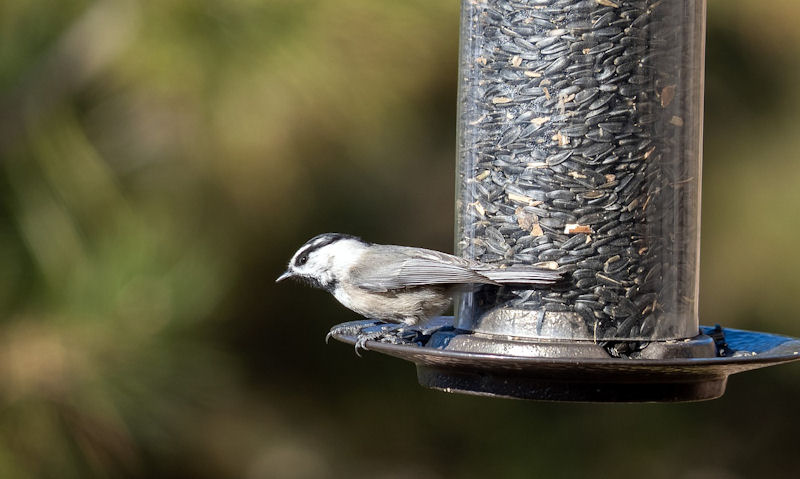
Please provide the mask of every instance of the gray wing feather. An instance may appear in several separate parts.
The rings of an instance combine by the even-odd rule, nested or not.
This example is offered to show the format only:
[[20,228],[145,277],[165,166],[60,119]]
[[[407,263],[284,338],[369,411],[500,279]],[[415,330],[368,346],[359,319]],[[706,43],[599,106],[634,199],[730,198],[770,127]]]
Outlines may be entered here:
[[417,248],[392,246],[388,247],[376,245],[362,258],[363,268],[351,271],[351,278],[358,287],[378,292],[423,285],[440,284],[480,283],[497,284],[492,280],[472,269],[469,261],[442,252]]
[[519,267],[511,266],[507,268],[501,268],[482,270],[477,270],[482,274],[494,281],[500,283],[535,284],[543,285],[552,284],[558,281],[562,278],[562,274],[551,270],[538,269],[530,267]]
[[562,277],[560,273],[536,268],[520,266],[501,267],[471,262],[465,259],[437,251],[418,248],[374,245],[362,260],[362,267],[351,272],[351,279],[355,285],[371,291],[380,292],[417,286],[437,284],[461,284],[468,283],[491,284],[511,283],[518,284],[546,285],[554,283]]

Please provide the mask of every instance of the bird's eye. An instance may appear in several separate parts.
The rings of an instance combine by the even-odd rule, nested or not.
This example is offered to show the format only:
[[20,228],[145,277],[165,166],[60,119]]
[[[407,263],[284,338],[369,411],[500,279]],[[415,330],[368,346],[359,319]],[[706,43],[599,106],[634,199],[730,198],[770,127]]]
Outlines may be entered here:
[[308,256],[304,255],[299,258],[297,262],[298,262],[299,265],[303,265],[307,263],[308,259]]

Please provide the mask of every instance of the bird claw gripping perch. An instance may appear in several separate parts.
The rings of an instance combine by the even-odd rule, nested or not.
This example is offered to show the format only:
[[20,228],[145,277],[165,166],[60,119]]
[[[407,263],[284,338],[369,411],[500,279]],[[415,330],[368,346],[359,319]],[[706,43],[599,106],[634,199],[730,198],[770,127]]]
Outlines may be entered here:
[[369,341],[377,341],[395,344],[402,344],[403,342],[400,336],[404,333],[407,325],[403,324],[387,323],[380,322],[373,326],[368,326],[364,328],[356,334],[355,351],[360,358],[360,350],[368,350],[366,343]]
[[339,324],[331,328],[325,338],[326,345],[332,336],[358,336],[363,329],[372,326],[383,324],[383,322],[378,320],[359,320],[355,321],[352,321]]
[[[333,327],[325,337],[326,344],[331,336],[350,337],[354,337],[356,340],[354,345],[356,354],[360,357],[360,351],[368,349],[366,345],[367,341],[378,341],[396,344],[402,344],[410,341],[404,340],[407,335],[405,330],[408,326],[402,323],[397,324],[393,323],[388,323],[378,320],[361,320],[343,323]],[[418,334],[414,332],[409,336],[413,337]]]
[[343,323],[332,328],[326,336],[326,342],[332,336],[356,338],[354,345],[356,354],[360,357],[360,351],[368,350],[367,341],[377,341],[392,344],[416,344],[422,346],[429,340],[432,334],[443,329],[443,325],[438,323],[421,325],[409,325],[402,323],[388,323],[377,320],[362,320]]

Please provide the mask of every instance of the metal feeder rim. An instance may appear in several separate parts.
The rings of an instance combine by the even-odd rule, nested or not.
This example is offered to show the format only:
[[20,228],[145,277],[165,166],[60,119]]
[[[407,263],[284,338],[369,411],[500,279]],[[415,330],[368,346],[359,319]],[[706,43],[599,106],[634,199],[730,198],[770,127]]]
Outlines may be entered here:
[[[578,364],[583,365],[622,365],[635,368],[648,368],[654,366],[671,366],[675,367],[688,366],[694,367],[713,366],[755,366],[751,369],[800,359],[800,350],[790,355],[759,355],[732,357],[665,359],[661,359],[585,358],[581,359],[567,358],[533,357],[508,356],[504,355],[484,353],[470,353],[429,348],[415,345],[405,345],[386,343],[375,341],[366,341],[366,350],[385,354],[403,359],[410,359],[422,355],[433,358],[437,357],[457,359],[461,358],[470,360],[479,359],[504,362],[509,361],[520,364],[528,364],[532,365],[543,364],[566,365]],[[332,335],[333,338],[350,345],[355,345],[356,338],[352,336]],[[800,348],[800,338],[789,338],[798,342]],[[738,330],[744,332],[751,332],[744,330]]]
[[[660,366],[687,366],[701,368],[707,366],[766,366],[800,359],[800,338],[768,333],[728,328],[722,328],[725,333],[752,335],[759,339],[765,336],[783,339],[782,343],[792,341],[797,341],[797,349],[788,353],[774,354],[754,352],[752,355],[720,357],[653,359],[596,358],[580,358],[526,357],[487,353],[467,352],[431,348],[414,344],[395,344],[376,341],[367,341],[364,349],[401,358],[408,358],[420,356],[475,360],[482,359],[492,362],[509,362],[534,365],[539,364],[569,365],[579,363],[583,365],[616,365],[634,368]],[[333,339],[351,345],[355,345],[357,337],[332,334]],[[701,330],[713,330],[713,327],[701,326]]]
[[[415,363],[419,380],[423,386],[453,392],[501,397],[542,400],[600,402],[637,402],[690,401],[712,399],[723,395],[728,375],[793,361],[800,359],[800,339],[779,335],[734,329],[701,327],[702,334],[724,333],[728,350],[748,351],[745,355],[715,357],[654,359],[530,357],[439,349],[413,344],[395,344],[372,341],[366,343],[366,349]],[[357,339],[353,336],[333,335],[335,339],[353,345]]]

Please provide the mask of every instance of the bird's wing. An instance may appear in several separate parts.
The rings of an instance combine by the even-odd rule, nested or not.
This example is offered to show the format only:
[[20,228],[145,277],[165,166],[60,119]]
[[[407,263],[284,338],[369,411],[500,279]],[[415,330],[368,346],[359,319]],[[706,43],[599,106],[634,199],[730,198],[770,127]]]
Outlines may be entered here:
[[356,286],[372,291],[379,292],[424,285],[474,283],[497,284],[496,282],[471,269],[471,263],[462,258],[436,251],[416,248],[394,246],[386,248],[375,244],[362,258],[361,267],[351,271],[351,279]]
[[526,266],[509,266],[505,268],[487,268],[477,267],[476,271],[493,281],[503,284],[549,285],[557,282],[563,278],[563,274],[556,271]]

